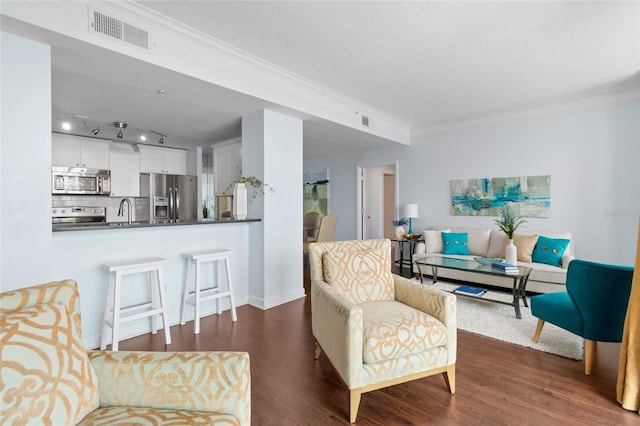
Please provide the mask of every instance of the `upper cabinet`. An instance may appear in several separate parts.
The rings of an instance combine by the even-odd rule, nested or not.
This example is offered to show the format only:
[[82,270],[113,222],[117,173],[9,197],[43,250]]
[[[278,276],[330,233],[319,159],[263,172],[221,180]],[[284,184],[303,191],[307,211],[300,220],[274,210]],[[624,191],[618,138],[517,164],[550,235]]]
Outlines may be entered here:
[[138,145],[140,156],[140,173],[154,173],[187,175],[187,151],[181,149],[165,148],[143,145]]
[[111,147],[110,158],[111,182],[111,191],[110,196],[115,197],[140,197],[140,166],[139,153],[134,151],[131,145],[113,143]]
[[109,146],[112,141],[57,133],[52,133],[52,166],[72,166],[100,169],[109,169]]
[[220,146],[213,145],[213,163],[215,179],[215,195],[227,195],[231,194],[232,190],[230,186],[234,181],[242,176],[242,145],[241,138],[230,143],[224,143]]

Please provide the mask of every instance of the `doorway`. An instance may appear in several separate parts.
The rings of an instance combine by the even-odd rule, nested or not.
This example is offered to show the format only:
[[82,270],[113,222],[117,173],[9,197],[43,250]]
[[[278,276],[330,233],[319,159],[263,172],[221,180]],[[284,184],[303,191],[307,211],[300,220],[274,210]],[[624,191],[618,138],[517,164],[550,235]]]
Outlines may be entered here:
[[357,239],[391,238],[393,234],[392,220],[397,216],[398,194],[397,163],[376,165],[357,166],[357,208]]

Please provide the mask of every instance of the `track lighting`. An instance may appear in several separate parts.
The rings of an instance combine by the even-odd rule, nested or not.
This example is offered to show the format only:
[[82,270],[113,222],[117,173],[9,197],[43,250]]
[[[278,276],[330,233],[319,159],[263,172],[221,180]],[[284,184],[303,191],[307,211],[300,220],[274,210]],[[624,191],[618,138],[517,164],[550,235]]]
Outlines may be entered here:
[[[75,128],[79,129],[77,135],[85,136],[88,134],[95,136],[102,135],[100,137],[109,138],[125,139],[133,143],[132,136],[137,134],[139,142],[150,143],[147,138],[153,138],[154,134],[159,137],[158,144],[164,144],[166,135],[150,129],[146,129],[128,126],[126,122],[117,121],[115,122],[102,122],[90,121],[87,117],[82,126],[73,125],[79,123],[72,119],[58,122],[58,125],[65,131],[76,131]],[[115,138],[112,129],[117,131]]]
[[117,137],[118,139],[122,139],[123,137],[122,129],[126,129],[127,127],[127,123],[121,122],[115,122],[113,123],[115,127],[120,129],[118,132]]

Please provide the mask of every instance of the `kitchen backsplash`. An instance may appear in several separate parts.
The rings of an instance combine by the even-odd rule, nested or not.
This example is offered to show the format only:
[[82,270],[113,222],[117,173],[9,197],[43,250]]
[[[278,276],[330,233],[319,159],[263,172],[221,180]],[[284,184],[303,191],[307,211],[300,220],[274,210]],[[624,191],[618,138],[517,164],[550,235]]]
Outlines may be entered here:
[[[127,220],[126,215],[118,217],[117,214],[122,198],[118,197],[98,196],[59,195],[52,195],[52,207],[74,206],[93,207],[106,207],[107,218],[107,222],[123,222]],[[132,222],[136,220],[135,215],[135,206],[136,198],[129,198],[131,205]]]

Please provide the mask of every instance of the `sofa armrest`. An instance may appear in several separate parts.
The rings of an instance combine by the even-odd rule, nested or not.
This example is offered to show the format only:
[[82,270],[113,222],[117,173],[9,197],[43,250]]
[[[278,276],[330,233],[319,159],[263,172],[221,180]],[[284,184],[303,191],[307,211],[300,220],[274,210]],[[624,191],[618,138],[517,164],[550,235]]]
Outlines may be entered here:
[[456,359],[457,335],[457,321],[456,296],[450,293],[432,288],[427,285],[421,284],[413,280],[398,276],[394,274],[395,292],[395,297],[397,301],[419,310],[436,318],[444,324],[447,330],[448,335],[447,348],[449,355],[449,364],[455,363]]
[[568,269],[569,263],[576,258],[572,255],[564,255],[562,259],[562,269]]
[[347,386],[351,388],[358,385],[361,374],[363,359],[362,349],[363,345],[363,312],[361,308],[342,296],[324,281],[317,280],[311,282],[312,332],[315,338]]
[[99,387],[100,407],[121,406],[154,408],[229,414],[235,416],[243,424],[251,424],[251,386],[249,353],[243,352],[133,352],[89,351],[88,356],[97,376]]

